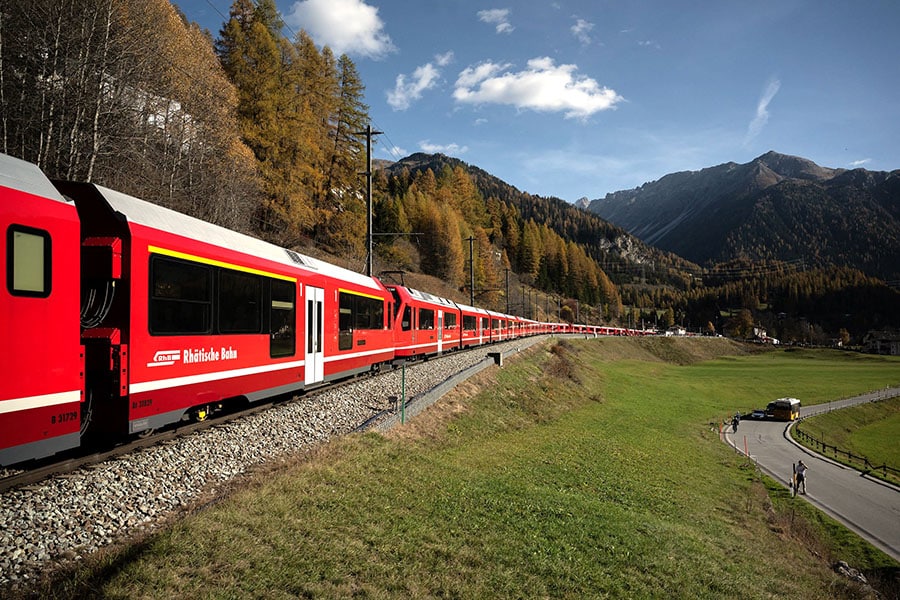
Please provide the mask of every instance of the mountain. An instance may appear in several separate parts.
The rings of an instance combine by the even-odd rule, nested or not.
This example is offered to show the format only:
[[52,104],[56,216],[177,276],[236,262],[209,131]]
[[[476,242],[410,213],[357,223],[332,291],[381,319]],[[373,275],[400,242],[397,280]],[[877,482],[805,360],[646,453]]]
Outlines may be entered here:
[[665,252],[646,244],[633,235],[592,213],[558,198],[536,196],[520,190],[478,167],[442,154],[415,153],[393,163],[381,162],[377,167],[384,170],[387,176],[408,179],[421,171],[431,170],[435,175],[460,167],[464,169],[486,201],[492,198],[515,207],[523,219],[546,225],[566,240],[584,246],[591,257],[600,264],[609,277],[616,283],[629,282],[636,275],[647,281],[657,283],[671,283],[688,277],[685,273],[698,271],[699,267],[669,252]]
[[822,167],[804,158],[769,152],[746,164],[728,163],[696,171],[674,173],[631,190],[614,192],[588,203],[588,210],[621,227],[647,243],[700,264],[711,264],[735,259],[801,261],[808,266],[849,266],[886,280],[900,279],[900,171],[876,172],[860,169],[850,170]]

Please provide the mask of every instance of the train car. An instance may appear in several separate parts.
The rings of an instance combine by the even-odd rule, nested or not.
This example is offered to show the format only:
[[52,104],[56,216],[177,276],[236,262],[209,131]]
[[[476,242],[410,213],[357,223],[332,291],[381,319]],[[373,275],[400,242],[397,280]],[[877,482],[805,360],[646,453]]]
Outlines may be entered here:
[[527,332],[526,328],[527,322],[523,317],[514,315],[508,315],[509,331],[509,335],[510,339],[518,339],[526,336]]
[[490,318],[489,333],[489,343],[495,343],[503,341],[509,338],[509,316],[498,312],[487,310]]
[[489,315],[487,310],[480,308],[461,304],[457,304],[462,316],[461,344],[463,348],[480,345],[487,343],[489,336]]
[[0,153],[0,225],[4,236],[0,248],[0,263],[6,271],[0,299],[0,337],[3,341],[3,352],[0,361],[0,466],[49,455],[80,445],[81,406],[84,394],[83,357],[78,320],[80,300],[79,227],[75,206],[66,200],[36,166]]
[[[462,348],[462,313],[454,302],[416,289],[395,285],[388,285],[387,289],[393,294],[395,306],[394,331],[395,354],[398,359],[414,359],[441,354],[446,351]],[[446,326],[450,323],[454,324],[451,328]]]
[[524,337],[535,335],[538,333],[538,322],[533,320],[522,317],[520,323],[520,327],[521,335]]
[[87,399],[93,431],[102,434],[133,434],[157,428],[190,417],[201,419],[226,399],[243,398],[250,401],[309,388],[392,361],[391,295],[378,281],[100,186],[80,183],[59,183],[59,189],[74,200],[81,219],[84,242],[84,286],[88,297],[116,296],[94,316],[84,331]]

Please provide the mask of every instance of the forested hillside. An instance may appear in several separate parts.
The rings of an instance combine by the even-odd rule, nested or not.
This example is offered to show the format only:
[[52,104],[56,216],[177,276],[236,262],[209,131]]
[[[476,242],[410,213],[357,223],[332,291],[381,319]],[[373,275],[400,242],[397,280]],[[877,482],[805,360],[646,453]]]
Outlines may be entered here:
[[283,24],[273,1],[236,0],[215,44],[208,33],[187,22],[168,0],[42,0],[2,5],[0,69],[2,151],[35,163],[52,177],[96,182],[225,226],[258,234],[287,246],[311,238],[341,250],[360,252],[359,229],[364,220],[358,173],[364,166],[363,138],[357,133],[369,121],[361,82],[350,58],[334,56],[327,47],[320,51],[305,33],[290,41],[281,33]]
[[506,292],[505,270],[513,270],[521,283],[538,288],[553,295],[601,307],[605,320],[618,318],[622,310],[621,299],[616,288],[584,246],[564,237],[548,223],[526,218],[514,203],[483,195],[463,163],[444,161],[436,172],[429,167],[410,170],[400,162],[401,169],[378,170],[375,232],[392,234],[379,237],[379,252],[390,262],[411,268],[420,263],[451,284],[467,286],[469,248],[460,247],[460,239],[471,243],[474,268],[474,290],[485,305],[496,307]]
[[94,181],[227,226],[244,229],[248,226],[260,185],[253,154],[242,140],[236,110],[237,92],[220,65],[209,38],[195,26],[187,25],[167,0],[41,0],[3,2],[0,23],[0,104],[0,151],[35,163],[53,178]]

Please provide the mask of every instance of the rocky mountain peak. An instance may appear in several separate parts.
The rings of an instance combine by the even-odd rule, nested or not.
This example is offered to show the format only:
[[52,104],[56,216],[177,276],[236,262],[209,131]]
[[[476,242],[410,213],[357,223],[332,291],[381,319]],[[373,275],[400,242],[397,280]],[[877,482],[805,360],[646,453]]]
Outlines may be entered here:
[[791,179],[800,179],[816,181],[825,181],[844,171],[843,169],[834,169],[822,167],[807,159],[800,157],[782,154],[773,151],[769,151],[753,160],[750,164],[754,166],[762,166],[778,176],[778,181],[786,178]]

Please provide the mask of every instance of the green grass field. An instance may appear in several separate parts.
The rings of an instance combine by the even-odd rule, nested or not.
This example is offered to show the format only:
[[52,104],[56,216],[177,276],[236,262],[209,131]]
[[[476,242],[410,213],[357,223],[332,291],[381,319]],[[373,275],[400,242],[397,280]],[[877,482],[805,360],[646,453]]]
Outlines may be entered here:
[[250,478],[233,494],[141,542],[93,557],[77,570],[43,583],[41,597],[191,598],[867,598],[865,591],[833,574],[830,561],[842,559],[864,570],[878,586],[899,575],[897,564],[758,473],[720,440],[709,422],[789,394],[811,404],[899,382],[900,361],[831,352],[751,351],[723,340],[597,339],[546,342],[474,378],[405,426],[385,434],[353,435]]

